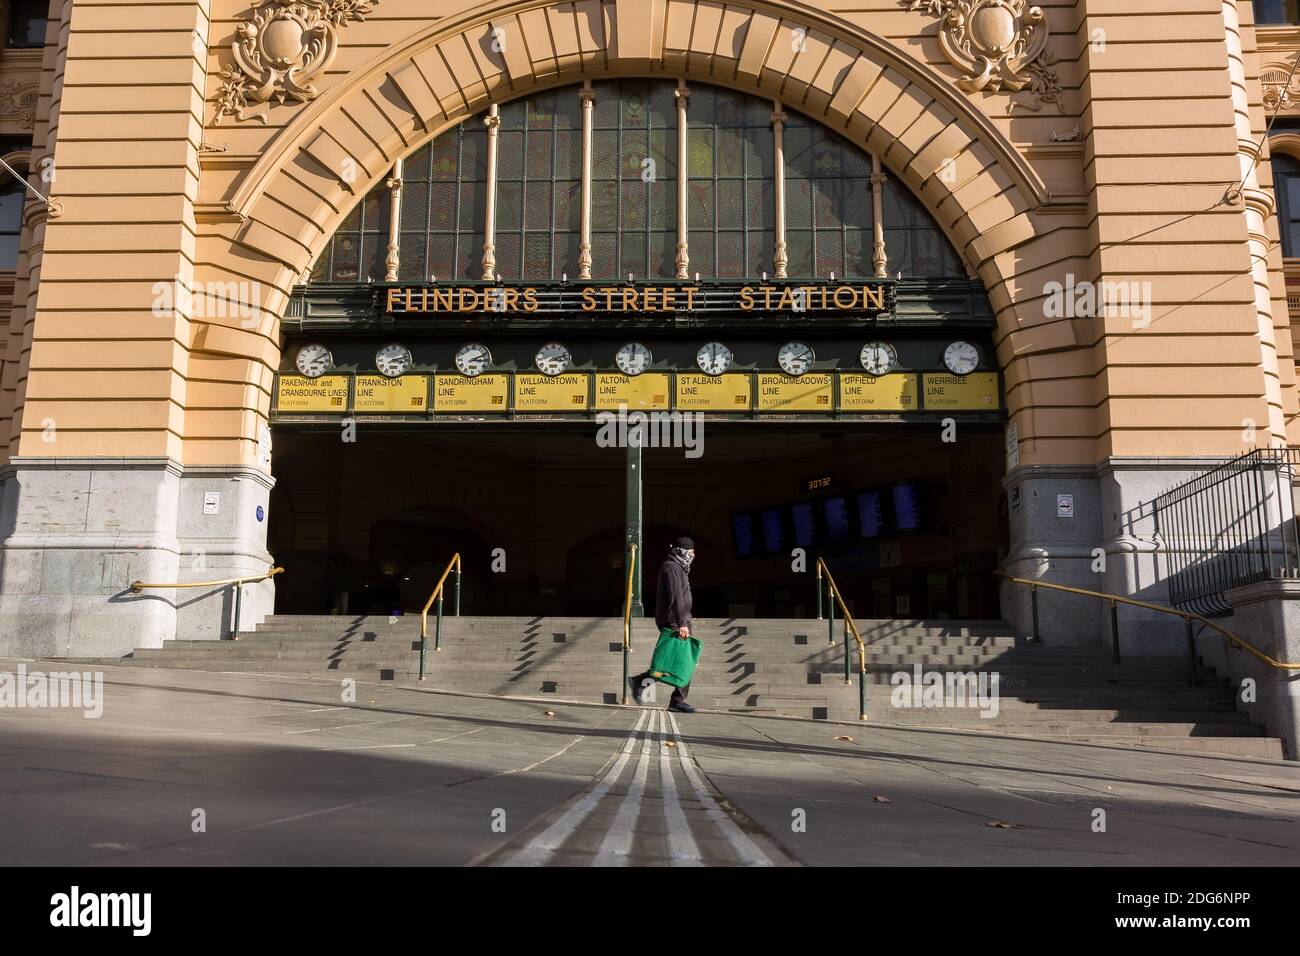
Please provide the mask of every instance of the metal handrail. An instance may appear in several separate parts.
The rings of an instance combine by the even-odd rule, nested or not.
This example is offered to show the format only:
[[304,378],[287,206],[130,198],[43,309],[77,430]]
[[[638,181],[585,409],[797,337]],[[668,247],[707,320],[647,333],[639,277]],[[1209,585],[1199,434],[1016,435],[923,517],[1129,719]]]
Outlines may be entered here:
[[265,573],[256,576],[198,582],[164,583],[148,583],[138,580],[131,583],[128,588],[135,594],[147,589],[185,589],[207,587],[219,587],[234,586],[234,613],[228,636],[230,640],[238,640],[238,632],[242,606],[242,584],[269,580],[278,574],[284,573],[284,567],[272,566]]
[[129,586],[130,590],[137,593],[146,589],[180,589],[237,585],[265,580],[276,575],[285,572],[283,567],[273,566],[266,572],[257,576],[198,582],[166,583],[148,583],[140,581],[132,582]]
[[822,580],[824,574],[829,607],[827,616],[829,644],[834,644],[834,626],[835,604],[839,604],[842,613],[844,648],[844,681],[846,685],[851,684],[848,636],[851,632],[858,648],[859,658],[859,701],[860,707],[859,720],[866,721],[866,668],[865,645],[840,590],[824,560],[819,557],[815,566],[817,582],[817,620],[822,619]]
[[623,662],[622,701],[623,705],[628,705],[629,658],[631,647],[631,617],[634,587],[634,577],[637,555],[637,547],[634,543],[629,545],[630,552],[625,597],[623,619]]
[[440,637],[443,613],[443,594],[445,581],[454,567],[456,574],[454,582],[454,616],[460,616],[461,566],[461,555],[456,551],[451,559],[421,611],[419,671],[419,680],[423,681],[425,677],[427,634],[427,619],[430,608],[437,601],[435,636],[435,651],[441,651]]
[[1193,679],[1195,683],[1195,659],[1192,621],[1198,622],[1219,633],[1232,643],[1275,669],[1288,670],[1300,670],[1300,663],[1289,663],[1276,660],[1244,639],[1208,618],[1196,613],[1110,593],[1015,577],[998,570],[996,574],[1012,583],[1030,587],[1033,601],[1034,640],[1038,641],[1037,589],[1042,588],[1104,600],[1110,603],[1112,611],[1112,637],[1115,661],[1118,662],[1118,625],[1115,610],[1117,603],[1146,609],[1181,618],[1187,623],[1189,653],[1192,657]]

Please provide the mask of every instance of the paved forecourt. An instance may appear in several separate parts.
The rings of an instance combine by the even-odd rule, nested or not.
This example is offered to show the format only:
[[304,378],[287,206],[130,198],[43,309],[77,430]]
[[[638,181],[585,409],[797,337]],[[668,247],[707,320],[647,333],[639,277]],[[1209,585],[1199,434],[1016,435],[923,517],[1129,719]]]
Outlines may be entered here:
[[[105,667],[103,717],[85,720],[80,710],[0,707],[0,824],[6,834],[0,865],[173,864],[792,865],[1035,864],[1292,865],[1300,848],[1300,767],[1289,763],[981,734],[722,714],[431,693],[417,688],[356,684],[354,703],[339,680]],[[14,673],[20,662],[0,660],[0,671]]]

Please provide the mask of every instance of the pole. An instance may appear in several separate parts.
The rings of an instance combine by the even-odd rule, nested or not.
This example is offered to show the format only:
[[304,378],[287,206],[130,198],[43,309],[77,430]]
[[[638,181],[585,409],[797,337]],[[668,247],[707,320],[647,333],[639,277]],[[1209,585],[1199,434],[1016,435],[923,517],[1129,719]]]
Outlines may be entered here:
[[[636,437],[629,436],[626,460],[626,524],[625,561],[631,561],[632,547],[639,554],[643,552],[642,543],[643,511],[642,450]],[[642,561],[625,566],[625,572],[631,573],[632,585],[631,613],[633,617],[643,617],[645,612],[642,597]]]
[[454,588],[454,607],[453,614],[458,617],[460,616],[461,596],[461,567],[458,560],[455,571]]
[[440,592],[437,602],[437,613],[435,629],[435,652],[441,651],[440,639],[443,611],[443,598]]
[[234,596],[234,618],[231,626],[230,637],[231,640],[238,640],[238,635],[241,615],[242,593],[242,585],[237,582],[234,586],[235,593]]
[[1038,592],[1036,587],[1031,586],[1032,624],[1032,639],[1035,644],[1041,644],[1041,639],[1039,625],[1039,611]]
[[1110,604],[1112,648],[1113,663],[1118,664],[1121,662],[1120,654],[1119,631],[1117,603],[1113,601]]

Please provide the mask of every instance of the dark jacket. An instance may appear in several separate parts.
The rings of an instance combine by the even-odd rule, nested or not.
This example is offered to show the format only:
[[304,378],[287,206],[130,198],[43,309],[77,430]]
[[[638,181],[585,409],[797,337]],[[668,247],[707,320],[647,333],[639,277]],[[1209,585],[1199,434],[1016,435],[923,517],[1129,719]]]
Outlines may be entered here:
[[683,626],[690,627],[692,622],[691,614],[692,598],[688,574],[681,564],[671,558],[663,562],[658,574],[655,609],[655,624],[661,629],[666,627],[679,628]]

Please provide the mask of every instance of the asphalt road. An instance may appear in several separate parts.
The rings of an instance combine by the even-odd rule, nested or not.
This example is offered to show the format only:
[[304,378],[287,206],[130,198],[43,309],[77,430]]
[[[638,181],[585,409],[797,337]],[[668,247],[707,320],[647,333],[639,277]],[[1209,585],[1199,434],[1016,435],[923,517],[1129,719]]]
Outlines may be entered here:
[[[357,685],[354,702],[339,681],[104,667],[104,714],[87,720],[80,710],[0,707],[0,865],[347,865],[356,864],[455,865],[1294,865],[1300,850],[1300,766],[1284,762],[1132,750],[1115,746],[758,717],[451,695],[389,685]],[[14,672],[20,662],[0,660],[0,672]],[[27,662],[31,670],[70,669]]]

